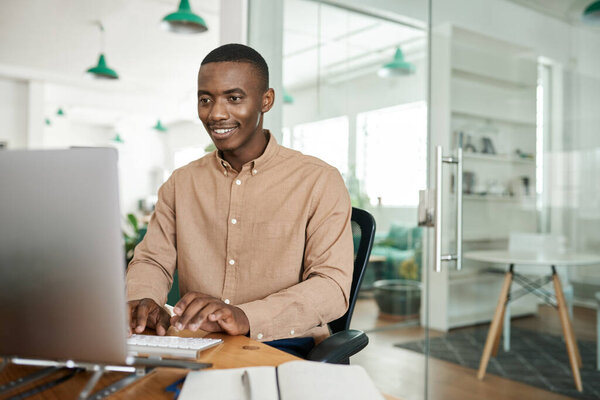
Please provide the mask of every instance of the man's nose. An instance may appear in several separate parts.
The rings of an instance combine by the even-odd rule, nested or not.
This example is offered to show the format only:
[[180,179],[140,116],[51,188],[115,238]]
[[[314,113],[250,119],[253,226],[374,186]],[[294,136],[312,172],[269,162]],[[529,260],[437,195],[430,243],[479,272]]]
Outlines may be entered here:
[[219,101],[218,101],[216,102],[215,102],[211,110],[209,117],[210,120],[214,121],[218,121],[225,120],[229,118],[226,105]]

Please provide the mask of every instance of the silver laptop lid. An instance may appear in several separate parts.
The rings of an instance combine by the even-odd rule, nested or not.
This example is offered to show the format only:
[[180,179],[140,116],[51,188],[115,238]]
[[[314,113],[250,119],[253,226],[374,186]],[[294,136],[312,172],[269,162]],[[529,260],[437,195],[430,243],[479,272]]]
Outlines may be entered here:
[[82,149],[38,151],[0,151],[0,356],[15,356],[42,359],[108,363],[123,363],[126,358],[125,262],[121,236],[118,187],[117,152],[112,149]]

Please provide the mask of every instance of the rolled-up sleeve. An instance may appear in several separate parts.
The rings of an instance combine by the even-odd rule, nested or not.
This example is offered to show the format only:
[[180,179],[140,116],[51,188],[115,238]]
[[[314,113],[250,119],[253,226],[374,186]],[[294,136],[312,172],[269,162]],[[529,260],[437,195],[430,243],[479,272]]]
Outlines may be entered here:
[[310,213],[306,226],[306,239],[301,281],[290,287],[270,295],[262,299],[238,305],[246,314],[250,323],[250,335],[253,339],[270,340],[286,337],[303,336],[315,336],[319,340],[328,334],[327,323],[343,315],[347,309],[353,271],[353,247],[351,227],[351,206],[349,196],[341,176],[337,170],[330,167],[324,171],[314,187],[310,208]]

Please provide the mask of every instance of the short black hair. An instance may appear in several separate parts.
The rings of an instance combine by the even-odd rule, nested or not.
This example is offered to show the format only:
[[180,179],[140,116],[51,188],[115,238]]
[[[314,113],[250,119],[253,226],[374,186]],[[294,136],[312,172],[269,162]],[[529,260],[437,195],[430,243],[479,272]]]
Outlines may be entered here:
[[208,53],[201,63],[201,66],[209,63],[220,62],[246,62],[251,64],[258,70],[260,78],[263,82],[263,86],[265,91],[269,89],[269,76],[268,65],[262,56],[255,50],[248,46],[235,43],[231,43],[220,46]]

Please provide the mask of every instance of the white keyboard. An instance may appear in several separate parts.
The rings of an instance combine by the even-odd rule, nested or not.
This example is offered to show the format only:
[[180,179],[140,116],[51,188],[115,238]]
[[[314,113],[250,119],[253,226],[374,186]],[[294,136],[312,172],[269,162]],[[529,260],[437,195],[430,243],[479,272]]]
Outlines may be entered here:
[[199,338],[186,338],[174,336],[164,336],[142,335],[135,334],[128,338],[128,351],[131,353],[177,357],[196,358],[197,352],[214,346],[222,342],[222,339]]

